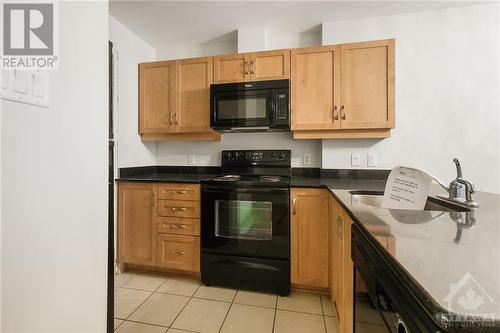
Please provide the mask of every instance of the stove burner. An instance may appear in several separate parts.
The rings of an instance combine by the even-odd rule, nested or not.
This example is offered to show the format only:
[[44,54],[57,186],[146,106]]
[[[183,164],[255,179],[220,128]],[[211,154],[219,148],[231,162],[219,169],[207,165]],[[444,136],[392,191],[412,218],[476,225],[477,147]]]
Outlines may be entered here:
[[280,176],[261,176],[259,179],[259,181],[264,182],[278,182],[282,179],[281,178]]
[[239,181],[241,177],[240,175],[226,175],[222,176],[219,176],[213,179],[216,181],[231,181],[229,182],[235,181]]

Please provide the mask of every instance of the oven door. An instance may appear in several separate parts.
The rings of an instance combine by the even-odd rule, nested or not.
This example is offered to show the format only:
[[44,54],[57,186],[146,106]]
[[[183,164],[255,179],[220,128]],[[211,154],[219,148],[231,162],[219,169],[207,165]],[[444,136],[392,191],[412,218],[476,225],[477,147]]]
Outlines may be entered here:
[[289,259],[289,192],[288,188],[279,189],[259,188],[248,187],[244,188],[226,187],[202,187],[201,200],[201,242],[202,252],[220,254],[261,258],[282,259]]
[[266,129],[270,127],[273,118],[274,108],[273,89],[257,89],[255,90],[241,90],[212,92],[211,97],[211,127],[217,130],[236,130],[239,128],[244,129],[249,127]]

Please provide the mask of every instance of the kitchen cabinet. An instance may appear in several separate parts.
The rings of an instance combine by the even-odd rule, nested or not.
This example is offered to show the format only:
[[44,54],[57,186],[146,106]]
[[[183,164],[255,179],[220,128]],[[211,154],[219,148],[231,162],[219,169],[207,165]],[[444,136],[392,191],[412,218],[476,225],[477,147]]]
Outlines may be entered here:
[[[333,196],[330,199],[331,216],[330,233],[330,296],[336,312],[336,316],[338,323],[339,331],[348,333],[353,332],[353,301],[354,267],[351,256],[351,228],[353,222],[349,215],[341,206]],[[394,253],[395,249],[395,243],[394,238],[388,230],[384,230],[376,237],[380,244],[386,248],[390,253]],[[367,290],[361,284],[360,279],[356,279],[357,286],[355,290]],[[375,227],[380,229],[380,225]]]
[[329,258],[328,241],[329,237],[328,233],[330,220],[329,209],[329,199],[330,195],[327,190],[321,189],[291,188],[291,205],[292,209],[291,220],[291,280],[292,284],[299,287],[317,289],[329,288]]
[[220,140],[220,135],[210,128],[210,104],[209,99],[210,85],[213,81],[213,61],[211,57],[144,63],[139,65],[139,132],[144,141],[174,140]]
[[390,136],[390,129],[395,127],[394,83],[395,79],[394,39],[319,47],[314,48],[294,49],[291,54],[292,114],[292,128],[295,139],[344,138],[382,138]]
[[290,50],[276,50],[270,51],[214,56],[214,82],[217,83],[243,82],[250,81],[288,79],[290,78]]
[[329,46],[297,49],[291,50],[291,65],[292,69],[291,84],[292,108],[292,130],[325,129],[340,129],[340,121],[338,107],[340,103],[340,45]]
[[192,273],[199,273],[200,241],[200,188],[199,184],[120,182],[118,186],[118,262],[136,265],[150,269],[168,269]]
[[148,63],[139,65],[139,134],[146,134],[171,133],[177,130],[174,119],[175,113],[175,105],[174,101],[175,97],[175,61],[161,61],[163,62]]
[[118,183],[118,261],[125,263],[144,265],[154,265],[156,262],[156,233],[155,222],[157,209],[156,196],[157,192],[156,187],[153,183]]
[[353,305],[353,265],[351,257],[351,243],[350,239],[351,235],[351,227],[352,221],[346,212],[343,210],[335,199],[331,196],[330,203],[332,214],[331,216],[330,235],[331,277],[330,294],[337,316],[339,332],[352,332],[352,323],[353,315],[352,311]]

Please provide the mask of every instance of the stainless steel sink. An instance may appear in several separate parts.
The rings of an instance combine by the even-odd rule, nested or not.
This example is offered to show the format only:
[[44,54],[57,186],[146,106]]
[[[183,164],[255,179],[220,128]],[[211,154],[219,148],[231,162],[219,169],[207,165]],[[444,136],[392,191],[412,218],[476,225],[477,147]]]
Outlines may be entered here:
[[[350,191],[352,203],[356,202],[370,206],[377,207],[381,207],[382,205],[384,192],[380,191]],[[425,205],[424,210],[431,211],[454,212],[464,212],[469,211],[469,209],[460,205],[452,203],[442,199],[434,197],[428,197]]]

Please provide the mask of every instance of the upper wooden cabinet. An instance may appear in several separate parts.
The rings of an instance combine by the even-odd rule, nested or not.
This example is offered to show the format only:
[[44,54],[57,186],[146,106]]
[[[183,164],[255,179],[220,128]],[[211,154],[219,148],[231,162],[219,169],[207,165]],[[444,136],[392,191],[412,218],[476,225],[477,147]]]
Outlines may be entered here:
[[175,61],[164,61],[162,62],[139,64],[139,134],[167,133],[176,131],[175,123],[173,119],[175,112],[175,105],[174,101],[175,97]]
[[287,79],[290,77],[290,50],[277,50],[275,51],[269,51],[216,56],[214,58],[214,83],[244,82],[249,81]]
[[292,130],[325,129],[336,129],[340,128],[339,113],[337,108],[340,103],[340,45],[334,45],[334,46],[294,49],[291,54],[291,65],[292,125]]
[[294,133],[294,138],[352,138],[389,137],[391,128],[395,127],[394,82],[394,39],[328,46],[314,48],[294,49],[291,54],[292,100],[292,129]]
[[197,58],[139,64],[139,132],[144,140],[182,139],[199,140],[220,140],[220,135],[214,132],[210,127],[210,104],[209,99],[210,85],[213,81],[213,61],[211,57]]
[[352,129],[377,128],[393,128],[395,124],[394,105],[394,40],[384,40],[380,41],[346,44],[341,46],[341,128]]
[[318,189],[293,188],[291,191],[291,205],[292,209],[291,220],[291,281],[295,286],[310,288],[328,288],[329,284],[329,266],[328,233],[330,221],[329,208],[329,194],[326,190]]
[[155,184],[151,183],[118,183],[118,258],[119,262],[143,265],[154,265],[156,262],[156,229],[157,203],[156,196],[157,192]]
[[176,112],[178,115],[176,121],[180,132],[210,132],[210,85],[213,81],[213,62],[211,57],[180,60],[176,62]]

